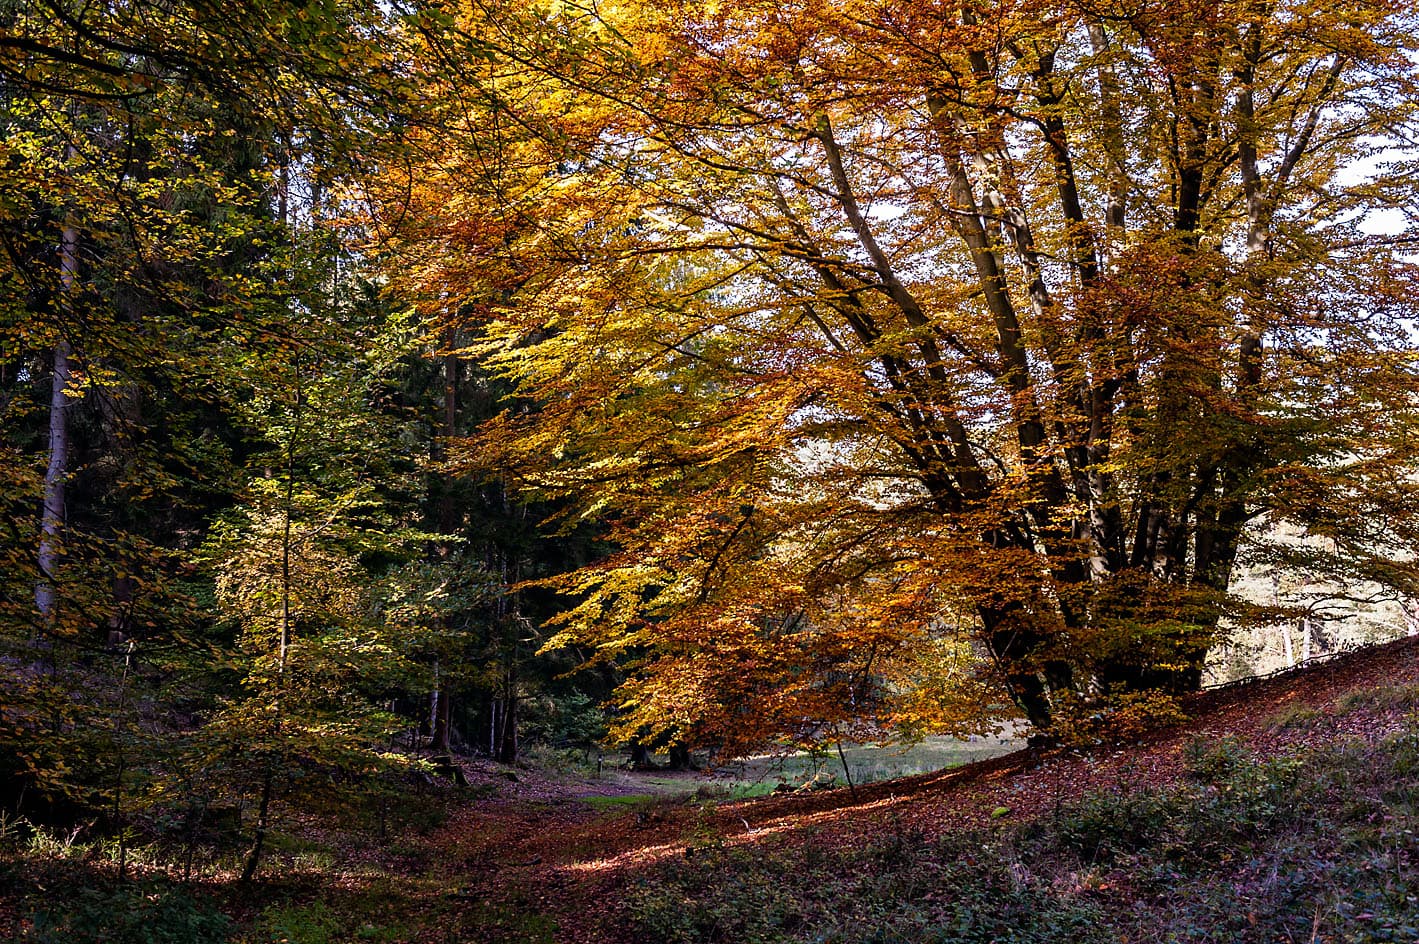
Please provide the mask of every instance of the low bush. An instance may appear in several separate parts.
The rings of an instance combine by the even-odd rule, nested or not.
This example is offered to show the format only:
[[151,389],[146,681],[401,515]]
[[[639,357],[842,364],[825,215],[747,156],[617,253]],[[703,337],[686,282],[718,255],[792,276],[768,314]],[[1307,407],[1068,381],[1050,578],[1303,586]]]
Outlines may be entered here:
[[1278,711],[1268,720],[1268,727],[1277,731],[1307,731],[1317,726],[1323,717],[1320,711],[1308,705],[1302,704],[1292,704]]
[[229,919],[197,901],[183,889],[133,885],[111,888],[81,887],[44,904],[29,915],[29,927],[17,940],[36,944],[218,944],[227,941],[232,928]]

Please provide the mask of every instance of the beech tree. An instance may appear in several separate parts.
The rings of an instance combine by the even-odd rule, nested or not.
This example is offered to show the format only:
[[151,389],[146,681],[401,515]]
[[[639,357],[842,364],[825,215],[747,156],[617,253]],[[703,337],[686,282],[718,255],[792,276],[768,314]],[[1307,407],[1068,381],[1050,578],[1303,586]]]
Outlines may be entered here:
[[1414,474],[1414,187],[1415,17],[1404,5],[1375,0],[1131,4],[1020,0],[990,4],[705,2],[540,7],[470,4],[451,21],[477,66],[445,71],[439,101],[485,101],[483,133],[455,139],[410,175],[418,224],[404,231],[398,278],[446,304],[478,302],[486,311],[475,353],[539,407],[501,415],[466,445],[461,458],[609,522],[616,552],[554,583],[574,600],[553,643],[636,660],[620,698],[623,734],[649,730],[742,748],[784,733],[808,737],[852,720],[919,729],[968,722],[1004,691],[1039,729],[1084,698],[1142,702],[1195,689],[1223,619],[1267,619],[1227,595],[1240,556],[1268,554],[1267,525],[1286,518],[1331,541],[1305,565],[1413,592],[1419,497]]

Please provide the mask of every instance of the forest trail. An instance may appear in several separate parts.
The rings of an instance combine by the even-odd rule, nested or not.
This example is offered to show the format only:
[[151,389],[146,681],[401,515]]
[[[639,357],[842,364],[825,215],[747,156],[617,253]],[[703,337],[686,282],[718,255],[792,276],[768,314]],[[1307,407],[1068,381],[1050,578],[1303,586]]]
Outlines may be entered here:
[[[1375,743],[1400,725],[1404,710],[1380,705],[1342,712],[1333,710],[1350,693],[1386,686],[1419,683],[1419,637],[1411,637],[1278,675],[1200,694],[1185,703],[1191,721],[1133,744],[1090,750],[1028,749],[955,769],[857,787],[731,802],[669,796],[658,800],[633,796],[648,793],[643,776],[620,774],[608,781],[550,781],[533,777],[502,798],[479,801],[456,812],[429,840],[446,875],[460,884],[450,911],[468,940],[622,944],[624,893],[648,868],[671,857],[691,857],[703,846],[771,844],[775,848],[852,846],[896,834],[930,838],[951,830],[1029,821],[1089,793],[1164,786],[1184,777],[1184,745],[1196,738],[1236,738],[1263,759],[1283,755],[1319,738],[1357,738]],[[1316,713],[1317,724],[1289,726],[1279,720],[1295,712]]]

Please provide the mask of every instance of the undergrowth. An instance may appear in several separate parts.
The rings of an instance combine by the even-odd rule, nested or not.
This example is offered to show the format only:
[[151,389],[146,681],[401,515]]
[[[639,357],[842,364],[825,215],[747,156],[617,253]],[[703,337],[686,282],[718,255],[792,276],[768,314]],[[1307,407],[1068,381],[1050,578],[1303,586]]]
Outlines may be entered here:
[[1090,795],[1038,821],[932,839],[895,829],[865,847],[829,853],[809,842],[773,848],[698,842],[688,856],[661,867],[639,883],[630,900],[633,939],[679,942],[786,942],[978,944],[1098,944],[1129,941],[1267,941],[1412,942],[1419,940],[1419,844],[1419,725],[1413,717],[1403,733],[1376,744],[1331,744],[1282,760],[1259,761],[1236,739],[1192,742],[1185,753],[1190,778],[1173,788]]
[[115,887],[90,886],[73,889],[40,905],[29,916],[28,927],[12,929],[11,940],[50,944],[221,944],[229,939],[233,924],[228,918],[185,892],[163,884],[135,884]]
[[401,894],[387,894],[393,883],[404,881],[398,870],[424,870],[430,851],[426,836],[446,820],[449,807],[478,793],[472,789],[419,790],[415,785],[386,808],[351,806],[325,818],[324,828],[274,829],[266,836],[266,852],[257,882],[247,888],[236,883],[244,851],[235,819],[229,833],[203,832],[201,843],[183,844],[191,830],[172,830],[156,815],[135,819],[151,827],[144,832],[129,831],[126,844],[99,829],[97,821],[61,828],[38,825],[22,817],[0,816],[0,942],[63,944],[331,944],[353,941],[390,942],[410,939]]

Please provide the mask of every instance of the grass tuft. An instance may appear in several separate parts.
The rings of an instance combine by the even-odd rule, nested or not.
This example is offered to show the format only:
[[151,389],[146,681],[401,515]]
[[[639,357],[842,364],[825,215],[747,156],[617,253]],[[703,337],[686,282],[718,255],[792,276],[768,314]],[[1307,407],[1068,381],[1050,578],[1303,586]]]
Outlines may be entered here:
[[1343,715],[1359,710],[1413,710],[1419,707],[1419,684],[1407,684],[1353,690],[1341,697],[1337,703],[1337,710]]

